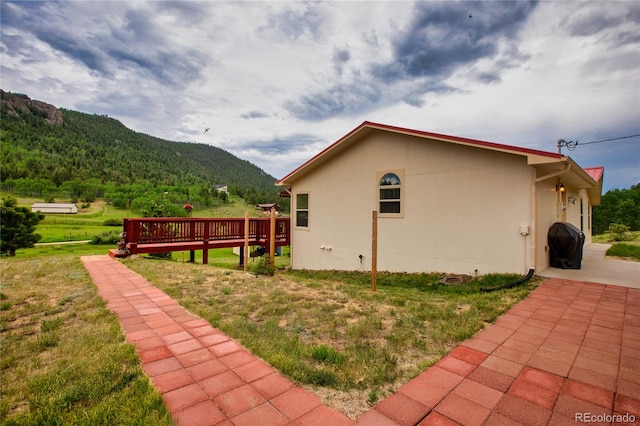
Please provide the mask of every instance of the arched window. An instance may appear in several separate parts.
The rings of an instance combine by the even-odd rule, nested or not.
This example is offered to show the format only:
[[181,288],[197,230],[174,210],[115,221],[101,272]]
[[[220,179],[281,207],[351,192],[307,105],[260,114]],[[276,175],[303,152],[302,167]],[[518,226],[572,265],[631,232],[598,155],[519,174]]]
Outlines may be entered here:
[[402,189],[402,183],[400,177],[395,173],[385,173],[380,179],[378,184],[379,188],[379,213],[384,214],[401,214]]

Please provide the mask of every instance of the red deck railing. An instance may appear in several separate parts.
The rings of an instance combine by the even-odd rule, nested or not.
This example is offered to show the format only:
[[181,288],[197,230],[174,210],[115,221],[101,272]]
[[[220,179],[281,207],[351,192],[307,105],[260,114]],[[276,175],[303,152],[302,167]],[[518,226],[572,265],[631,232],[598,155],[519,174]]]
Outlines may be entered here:
[[[131,254],[191,250],[203,250],[203,263],[207,260],[206,251],[209,249],[227,247],[241,247],[245,245],[245,218],[125,218],[124,225],[126,247]],[[270,248],[271,218],[249,218],[249,245],[258,245]],[[275,218],[275,246],[284,246],[290,244],[290,218]]]

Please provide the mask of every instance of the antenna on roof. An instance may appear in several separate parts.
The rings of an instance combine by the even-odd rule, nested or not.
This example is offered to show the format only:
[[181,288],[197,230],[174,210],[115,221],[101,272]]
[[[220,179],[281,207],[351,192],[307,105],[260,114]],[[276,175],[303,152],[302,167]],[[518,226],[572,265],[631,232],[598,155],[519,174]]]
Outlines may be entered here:
[[559,139],[557,143],[558,153],[561,154],[561,150],[563,146],[566,146],[569,151],[573,151],[575,149],[579,142],[577,141],[567,141],[563,139]]

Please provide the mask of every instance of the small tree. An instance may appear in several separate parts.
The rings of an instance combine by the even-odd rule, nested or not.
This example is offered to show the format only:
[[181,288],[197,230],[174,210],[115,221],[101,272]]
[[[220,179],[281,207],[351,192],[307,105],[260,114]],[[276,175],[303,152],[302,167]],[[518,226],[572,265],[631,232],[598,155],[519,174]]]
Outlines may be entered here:
[[143,208],[142,213],[143,217],[157,218],[166,217],[164,205],[159,204],[154,200],[150,200],[149,204]]
[[615,241],[625,241],[629,239],[629,234],[630,228],[623,224],[615,223],[610,225],[610,230],[614,235],[614,237],[613,237]]
[[8,198],[3,198],[0,210],[0,253],[4,255],[15,256],[17,249],[33,247],[35,243],[41,239],[41,235],[35,233],[36,226],[45,216],[38,212],[32,212],[26,207],[19,207],[15,198],[10,197]]
[[[151,200],[148,206],[143,209],[143,217],[147,217],[156,218],[166,217],[164,205],[158,204],[155,200]],[[150,253],[149,257],[160,259],[170,259],[172,256],[171,252],[162,252],[160,253]]]

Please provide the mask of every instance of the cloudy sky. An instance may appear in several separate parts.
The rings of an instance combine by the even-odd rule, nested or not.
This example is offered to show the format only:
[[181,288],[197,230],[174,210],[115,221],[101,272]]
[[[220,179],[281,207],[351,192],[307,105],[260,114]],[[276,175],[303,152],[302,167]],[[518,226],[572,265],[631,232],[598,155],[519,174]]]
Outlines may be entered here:
[[556,152],[558,139],[580,142],[574,151],[562,150],[584,167],[605,166],[605,189],[629,187],[640,182],[640,136],[593,144],[585,143],[640,134],[640,1],[593,2],[475,2],[331,1],[327,2],[277,1],[1,1],[1,88],[65,108],[112,116],[133,130],[170,140],[211,144],[227,150],[279,178],[366,120],[392,125]]

